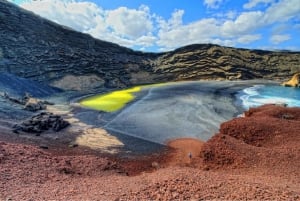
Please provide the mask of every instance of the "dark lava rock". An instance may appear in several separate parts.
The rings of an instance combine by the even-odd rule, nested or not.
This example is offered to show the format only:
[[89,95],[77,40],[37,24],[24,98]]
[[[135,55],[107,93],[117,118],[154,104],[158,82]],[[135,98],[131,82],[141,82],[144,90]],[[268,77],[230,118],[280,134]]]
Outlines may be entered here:
[[26,104],[26,102],[23,98],[21,99],[9,96],[5,91],[2,95],[4,98],[12,102],[17,104],[24,105]]
[[[26,93],[30,94],[34,97],[42,98],[43,97],[49,96],[62,91],[61,89],[56,88],[49,86],[46,84],[44,84],[17,76],[10,73],[4,72],[6,73],[0,73],[0,90],[6,92],[12,96],[19,97],[23,96]],[[4,70],[1,66],[0,68],[0,72]],[[0,58],[0,64],[1,62],[1,56]],[[1,0],[0,3],[1,5]],[[1,28],[1,23],[0,26]]]
[[35,115],[28,119],[24,121],[20,124],[16,124],[13,128],[13,132],[18,133],[19,131],[23,131],[23,132],[40,134],[44,131],[51,129],[56,132],[57,132],[70,125],[70,123],[64,120],[61,116],[57,115],[53,115],[53,113],[46,112],[42,112],[36,115]]
[[47,101],[41,100],[34,98],[32,98],[30,94],[26,93],[25,94],[22,98],[17,98],[9,96],[5,91],[2,96],[6,99],[12,102],[17,104],[24,105],[24,108],[22,109],[30,111],[35,112],[39,110],[44,110],[46,109],[46,105],[53,105],[53,103]]
[[[259,79],[269,79],[274,80],[287,78],[300,70],[300,52],[274,51],[266,51],[234,48],[208,44],[198,44],[186,46],[169,52],[159,53],[147,53],[136,51],[108,42],[96,39],[90,36],[59,25],[23,9],[5,0],[0,0],[0,73],[9,73],[21,77],[52,85],[68,76],[76,77],[94,75],[100,80],[104,80],[104,86],[108,87],[117,88],[149,83],[154,83],[183,80],[197,80],[201,79],[218,80]],[[24,86],[17,83],[5,81],[6,86],[15,89]],[[44,93],[43,87],[38,91]],[[90,85],[84,88],[94,88]],[[7,83],[11,84],[15,86],[7,86]]]
[[47,149],[50,148],[46,145],[40,145],[39,147],[42,149]]
[[78,144],[74,143],[70,143],[68,146],[69,148],[73,148],[78,147]]
[[32,101],[29,101],[25,104],[24,109],[30,111],[34,112],[40,110],[45,110],[46,108],[46,106],[43,101],[41,101],[34,99],[31,98],[30,100]]

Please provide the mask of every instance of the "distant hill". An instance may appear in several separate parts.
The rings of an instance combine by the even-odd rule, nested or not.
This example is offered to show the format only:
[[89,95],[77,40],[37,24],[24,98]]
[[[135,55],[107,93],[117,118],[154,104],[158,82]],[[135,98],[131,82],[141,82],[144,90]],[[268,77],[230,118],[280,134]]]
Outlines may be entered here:
[[87,90],[91,88],[110,87],[123,87],[140,84],[184,80],[212,79],[217,80],[228,79],[232,80],[239,79],[287,79],[294,73],[300,70],[300,52],[275,52],[258,50],[238,49],[209,44],[201,44],[186,46],[170,52],[160,53],[144,53],[120,46],[116,44],[96,39],[89,35],[77,32],[38,16],[33,13],[20,8],[15,5],[4,0],[0,0],[0,72],[5,72],[66,89]]

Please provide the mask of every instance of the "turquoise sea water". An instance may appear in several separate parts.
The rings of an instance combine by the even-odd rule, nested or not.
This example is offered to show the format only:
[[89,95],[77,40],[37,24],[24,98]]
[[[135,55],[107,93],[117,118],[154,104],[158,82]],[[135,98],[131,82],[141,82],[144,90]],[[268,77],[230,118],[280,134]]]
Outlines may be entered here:
[[247,109],[251,107],[256,107],[265,104],[275,104],[284,103],[288,105],[290,107],[300,107],[300,88],[294,88],[278,86],[268,85],[253,85],[255,86],[251,87],[245,89],[238,93],[238,96],[242,102],[243,108]]

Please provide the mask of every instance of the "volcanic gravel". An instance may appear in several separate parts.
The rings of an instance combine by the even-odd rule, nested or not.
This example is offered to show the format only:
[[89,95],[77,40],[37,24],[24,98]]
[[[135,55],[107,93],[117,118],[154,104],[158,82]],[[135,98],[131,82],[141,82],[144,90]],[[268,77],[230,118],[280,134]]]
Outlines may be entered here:
[[168,143],[171,149],[162,153],[127,159],[89,152],[83,152],[80,147],[72,148],[73,152],[66,146],[66,151],[59,149],[41,147],[34,145],[23,144],[19,142],[12,143],[1,138],[0,147],[0,200],[300,200],[300,108],[289,108],[273,105],[266,105],[246,112],[244,117],[234,119],[221,125],[220,132],[205,143],[194,139],[177,139]]

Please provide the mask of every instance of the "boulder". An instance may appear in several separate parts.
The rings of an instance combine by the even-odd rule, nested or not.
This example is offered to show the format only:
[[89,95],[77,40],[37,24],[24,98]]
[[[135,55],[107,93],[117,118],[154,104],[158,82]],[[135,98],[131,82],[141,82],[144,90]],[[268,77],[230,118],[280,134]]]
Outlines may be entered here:
[[44,101],[41,101],[37,99],[33,98],[29,98],[25,104],[24,109],[25,110],[31,111],[34,112],[40,110],[44,110],[46,109],[46,105],[45,105]]
[[282,83],[283,86],[290,87],[300,87],[300,73],[296,73],[289,81]]
[[57,132],[67,127],[70,123],[66,121],[59,115],[55,115],[52,113],[46,112],[42,112],[36,115],[35,115],[19,124],[14,125],[13,130],[13,132],[17,133],[21,131],[29,133],[34,133],[39,134],[50,129],[51,129],[56,132]]

